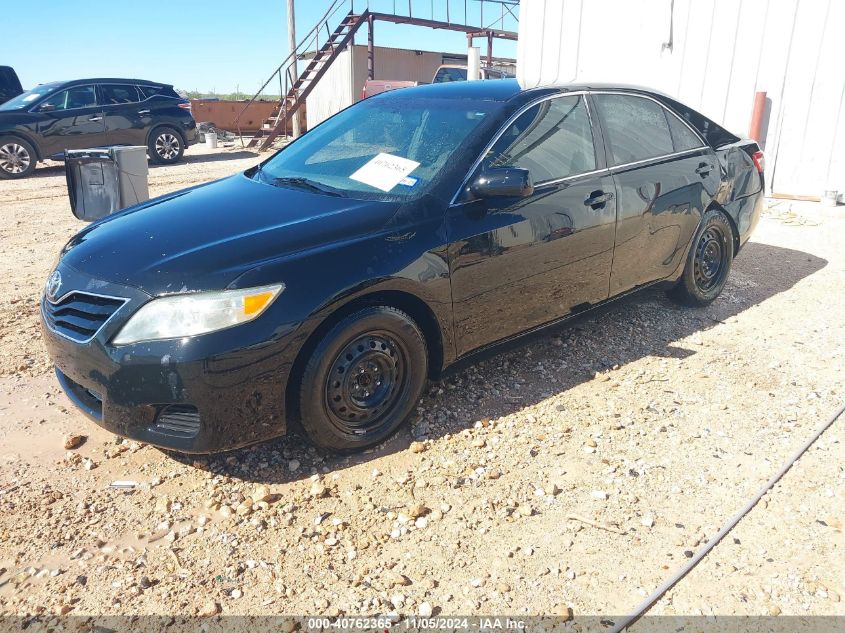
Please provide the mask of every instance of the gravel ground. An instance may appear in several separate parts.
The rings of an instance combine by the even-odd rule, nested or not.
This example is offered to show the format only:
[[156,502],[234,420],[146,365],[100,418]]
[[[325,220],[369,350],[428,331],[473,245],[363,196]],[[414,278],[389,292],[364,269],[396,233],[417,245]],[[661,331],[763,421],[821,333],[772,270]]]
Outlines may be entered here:
[[[706,309],[680,309],[657,291],[645,292],[430,385],[412,425],[378,448],[350,458],[321,453],[298,435],[212,458],[182,458],[112,436],[87,421],[60,392],[39,339],[37,298],[58,249],[81,225],[69,213],[62,167],[51,165],[21,183],[0,181],[0,262],[0,426],[0,614],[379,614],[618,614],[628,612],[720,528],[844,398],[842,379],[845,345],[845,219],[812,205],[774,204],[739,257],[723,296]],[[838,420],[708,558],[651,609],[654,614],[845,615],[845,542],[841,528],[845,515],[845,419]],[[193,147],[185,164],[150,169],[151,193],[156,195],[242,170],[259,160],[253,153]],[[64,449],[68,434],[85,436],[79,448]],[[115,479],[138,482],[131,491],[110,488]]]

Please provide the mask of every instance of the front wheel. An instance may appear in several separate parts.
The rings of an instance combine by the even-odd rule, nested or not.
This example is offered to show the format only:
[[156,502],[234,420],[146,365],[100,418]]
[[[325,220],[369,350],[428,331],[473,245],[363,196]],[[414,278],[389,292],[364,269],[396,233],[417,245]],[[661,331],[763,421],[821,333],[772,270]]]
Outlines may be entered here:
[[34,149],[27,141],[17,137],[0,137],[0,178],[15,179],[27,177],[35,170],[37,159]]
[[313,352],[303,374],[300,392],[300,414],[303,428],[314,443],[324,448],[343,452],[362,449],[381,442],[409,417],[419,399],[427,377],[427,350],[424,337],[415,322],[404,312],[388,306],[375,306],[365,308],[348,316],[335,325],[322,339]]
[[722,291],[726,283],[732,265],[733,255],[733,230],[728,220],[723,213],[717,210],[709,210],[704,216],[692,244],[682,276],[669,293],[670,297],[683,305],[692,306],[705,306],[714,300]]
[[148,146],[148,154],[153,162],[159,164],[172,164],[178,162],[182,157],[184,153],[184,143],[181,136],[176,130],[166,127],[162,127],[154,130],[149,139]]

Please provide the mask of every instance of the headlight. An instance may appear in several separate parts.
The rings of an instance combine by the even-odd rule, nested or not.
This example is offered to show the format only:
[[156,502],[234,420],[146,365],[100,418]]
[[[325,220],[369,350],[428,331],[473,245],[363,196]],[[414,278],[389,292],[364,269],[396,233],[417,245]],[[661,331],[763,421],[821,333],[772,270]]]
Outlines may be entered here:
[[191,336],[220,330],[253,320],[266,310],[284,289],[284,284],[252,288],[211,292],[202,292],[161,297],[147,303],[134,313],[112,341],[117,346],[143,341]]

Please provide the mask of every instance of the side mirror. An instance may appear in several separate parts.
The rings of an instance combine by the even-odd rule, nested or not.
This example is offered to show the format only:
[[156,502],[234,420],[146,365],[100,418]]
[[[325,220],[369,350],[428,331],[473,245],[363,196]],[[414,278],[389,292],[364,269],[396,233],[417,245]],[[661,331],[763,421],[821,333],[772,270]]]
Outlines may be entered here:
[[487,170],[478,175],[470,187],[473,194],[481,198],[502,197],[525,197],[531,195],[535,189],[528,169],[510,168],[496,168]]
[[57,108],[54,104],[46,103],[41,105],[37,108],[38,113],[39,112],[48,112],[53,111]]

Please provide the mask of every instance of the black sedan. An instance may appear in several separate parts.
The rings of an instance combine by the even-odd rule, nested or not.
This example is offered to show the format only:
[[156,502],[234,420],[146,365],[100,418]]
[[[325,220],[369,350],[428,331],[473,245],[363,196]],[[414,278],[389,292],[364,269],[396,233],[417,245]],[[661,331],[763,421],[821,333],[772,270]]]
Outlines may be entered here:
[[196,124],[191,113],[190,101],[181,97],[169,85],[147,81],[126,79],[88,79],[43,84],[0,105],[0,178],[22,178],[32,174],[38,161],[50,158],[61,158],[66,150],[118,145],[147,146],[150,159],[158,164],[169,164],[181,160],[185,147],[197,141]]
[[586,85],[520,90],[514,80],[431,85],[380,94],[346,109],[245,173],[155,199],[90,226],[65,245],[41,302],[44,334],[59,380],[69,397],[98,424],[120,435],[183,452],[213,452],[274,438],[296,419],[316,444],[334,450],[360,449],[383,440],[412,414],[427,379],[478,350],[579,314],[640,288],[663,282],[680,303],[697,307],[713,301],[725,286],[731,264],[757,223],[763,200],[762,156],[755,142],[742,140],[675,100],[644,89]]

